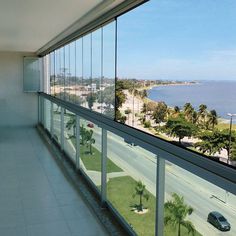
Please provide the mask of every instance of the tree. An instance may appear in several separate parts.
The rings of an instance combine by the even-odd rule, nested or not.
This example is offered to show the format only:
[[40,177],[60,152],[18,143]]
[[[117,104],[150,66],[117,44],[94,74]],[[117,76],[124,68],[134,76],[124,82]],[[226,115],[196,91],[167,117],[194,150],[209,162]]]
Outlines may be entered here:
[[86,130],[85,136],[85,140],[87,144],[87,146],[89,146],[90,153],[92,156],[92,144],[95,144],[95,139],[91,136],[93,136],[93,130]]
[[174,106],[173,113],[173,117],[175,117],[175,118],[179,116],[180,112],[180,107],[178,106]]
[[207,126],[212,126],[212,129],[214,129],[215,125],[219,124],[218,123],[218,116],[216,111],[214,110],[212,110],[208,113],[207,118],[208,118],[207,122]]
[[92,93],[91,93],[86,97],[86,101],[87,99],[89,109],[92,109],[93,105],[96,100],[96,95]]
[[116,114],[115,119],[115,120],[121,122],[119,123],[125,124],[126,120],[126,116],[122,115],[123,114],[119,111],[121,110],[116,110],[115,116]]
[[85,141],[86,131],[86,129],[83,124],[81,127],[80,125],[80,132],[81,140],[81,144],[84,145]]
[[167,110],[167,105],[163,102],[159,102],[156,107],[152,115],[152,116],[156,123],[160,125],[160,123],[164,121],[166,116]]
[[119,90],[121,91],[116,91],[116,102],[115,106],[116,104],[115,109],[115,120],[121,122],[121,123],[125,123],[126,119],[126,116],[123,116],[120,111],[119,108],[123,106],[122,105],[126,100],[126,96],[123,91]]
[[169,134],[170,136],[177,137],[179,140],[179,144],[181,144],[181,140],[185,137],[190,137],[194,135],[197,131],[197,127],[191,123],[186,121],[184,118],[180,117],[178,118],[172,118],[168,120],[165,126],[168,135]]
[[140,91],[139,90],[140,97],[143,99],[147,97],[148,95],[147,91],[148,90],[144,89]]
[[202,121],[203,119],[203,124],[205,128],[206,120],[207,110],[207,106],[203,104],[200,104],[199,107],[198,113],[198,117],[199,119],[200,117],[199,122],[201,118]]
[[[231,152],[232,146],[230,148],[229,144],[229,140],[230,138],[229,133],[229,129],[220,130],[214,129],[216,130],[205,132],[204,132],[198,135],[198,138],[202,140],[201,141],[196,143],[195,144],[194,146],[204,153],[209,153],[209,155],[212,155],[218,152],[221,152],[224,148],[227,152],[227,155],[231,157]],[[235,142],[236,142],[236,132],[234,131],[232,131],[231,136],[232,145]]]
[[69,115],[68,113],[69,117],[70,115],[70,117],[67,123],[66,122],[66,127],[68,130],[72,130],[70,129],[73,128],[73,133],[72,137],[76,137],[76,116],[72,114]]
[[192,103],[186,103],[184,106],[183,110],[184,114],[186,120],[192,122],[193,124],[193,117],[194,109],[192,105],[190,104]]
[[167,213],[164,218],[164,224],[167,225],[171,225],[175,230],[177,226],[178,228],[178,236],[181,236],[181,226],[187,229],[188,233],[190,233],[194,236],[196,231],[194,225],[189,221],[184,219],[187,217],[187,216],[192,214],[193,210],[193,208],[184,203],[184,199],[183,196],[179,196],[178,194],[174,193],[172,195],[172,200],[167,201],[164,205],[164,207],[167,212]]
[[232,142],[231,155],[230,159],[234,161],[236,161],[236,142],[234,142],[233,144]]
[[128,108],[125,110],[125,114],[128,115],[128,123],[129,121],[129,116],[131,112],[132,112],[130,108]]
[[194,146],[194,147],[200,149],[198,150],[205,154],[206,153],[210,155],[214,155],[216,153],[221,151],[221,143],[220,143],[218,131],[210,132],[212,131],[206,131],[204,132],[199,134],[198,137],[201,141],[195,143]]
[[143,198],[146,199],[147,202],[149,198],[149,195],[146,190],[146,186],[140,181],[136,181],[135,192],[133,195],[133,199],[134,198],[137,196],[139,196],[139,204],[137,206],[137,210],[139,211],[143,211]]
[[144,102],[142,108],[141,112],[145,114],[147,114],[147,103]]
[[148,102],[146,104],[146,109],[147,113],[153,113],[156,107],[157,103],[152,101]]

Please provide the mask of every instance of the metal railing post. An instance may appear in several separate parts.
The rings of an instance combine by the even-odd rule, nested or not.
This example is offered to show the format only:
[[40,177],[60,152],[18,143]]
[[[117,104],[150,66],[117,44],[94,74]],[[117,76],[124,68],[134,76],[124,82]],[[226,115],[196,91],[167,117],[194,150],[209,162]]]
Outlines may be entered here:
[[61,109],[61,115],[60,113],[61,117],[60,115],[61,121],[61,134],[60,132],[61,136],[60,138],[61,140],[61,150],[64,150],[64,136],[65,138],[64,133],[64,114],[65,110],[62,106]]
[[107,176],[106,172],[107,160],[107,130],[103,128],[102,129],[102,152],[101,169],[102,173],[101,174],[101,201],[103,206],[106,201],[107,193],[107,191],[106,193],[107,187]]
[[50,128],[51,138],[55,137],[54,136],[54,127],[53,112],[53,102],[51,102],[50,113],[50,125],[51,123]]
[[77,170],[80,169],[80,118],[77,114],[76,116],[76,168]]
[[159,156],[157,156],[157,163],[156,182],[156,224],[155,235],[158,236],[163,236],[164,234],[164,210],[165,192],[165,159],[164,159]]

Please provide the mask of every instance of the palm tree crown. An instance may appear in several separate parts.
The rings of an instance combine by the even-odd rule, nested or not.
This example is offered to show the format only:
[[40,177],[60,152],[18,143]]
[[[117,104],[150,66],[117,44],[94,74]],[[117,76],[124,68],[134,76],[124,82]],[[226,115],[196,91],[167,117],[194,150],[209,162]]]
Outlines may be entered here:
[[165,225],[169,225],[168,224],[174,227],[174,228],[178,227],[178,236],[182,235],[181,234],[181,226],[187,229],[188,231],[189,234],[190,232],[193,236],[194,235],[196,231],[194,225],[189,221],[185,220],[185,219],[187,216],[192,214],[193,210],[193,208],[185,204],[183,196],[179,196],[178,194],[174,193],[172,195],[172,200],[166,202],[164,206],[167,213],[164,219],[164,221]]

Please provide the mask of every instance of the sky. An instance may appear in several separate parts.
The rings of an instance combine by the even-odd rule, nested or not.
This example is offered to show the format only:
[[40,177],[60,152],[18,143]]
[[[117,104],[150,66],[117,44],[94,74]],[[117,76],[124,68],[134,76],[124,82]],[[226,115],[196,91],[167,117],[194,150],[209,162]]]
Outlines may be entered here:
[[117,21],[118,46],[117,50],[118,56],[118,78],[157,79],[182,80],[236,80],[236,0],[150,0],[150,1],[119,17]]

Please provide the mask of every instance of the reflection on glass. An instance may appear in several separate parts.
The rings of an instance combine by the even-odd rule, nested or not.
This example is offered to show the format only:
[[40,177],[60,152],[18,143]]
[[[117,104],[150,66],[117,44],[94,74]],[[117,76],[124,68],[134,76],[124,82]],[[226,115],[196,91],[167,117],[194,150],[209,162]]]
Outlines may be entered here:
[[61,142],[61,107],[56,104],[53,104],[53,130],[54,128],[53,133],[53,137],[56,141],[56,142],[60,144]]
[[51,129],[51,102],[46,99],[44,99],[44,107],[43,105],[44,110],[43,115],[44,113],[44,126],[47,130],[49,133]]
[[73,113],[67,110],[65,110],[64,117],[64,149],[65,153],[69,156],[74,163],[75,163],[76,159],[76,115]]
[[59,63],[60,61],[59,67],[59,69],[58,74],[59,72],[58,78],[60,98],[63,99],[64,99],[64,88],[65,80],[64,82],[65,78],[65,62],[64,51],[64,47],[62,47],[58,50],[60,51],[59,55],[60,53],[60,58]]
[[[235,48],[235,33],[233,23],[236,19],[236,15],[232,12],[236,5],[230,1],[216,3],[209,1],[208,9],[202,5],[196,8],[193,2],[182,1],[179,5],[172,2],[167,5],[165,0],[158,1],[150,1],[117,18],[118,29],[117,48],[117,73],[116,96],[117,100],[116,107],[116,120],[169,141],[183,148],[187,148],[210,157],[215,160],[236,166],[236,117],[234,116],[230,127],[231,115],[236,114],[236,82],[235,63],[236,55],[226,48]],[[220,24],[216,24],[223,12],[224,16]],[[208,10],[214,7],[214,13],[209,14]],[[174,30],[170,25],[176,25]],[[219,32],[224,32],[223,38]]]
[[102,57],[102,31],[100,28],[92,33],[92,77],[91,92],[90,103],[92,103],[92,109],[98,112],[101,112],[101,105],[102,107],[101,98],[101,79],[102,67],[101,63]]
[[76,78],[75,80],[76,72],[76,68],[75,64],[76,58],[75,59],[76,53],[76,51],[75,42],[71,42],[73,43],[70,43],[70,49],[69,47],[70,52],[69,57],[69,71],[70,71],[69,75],[70,85],[68,91],[69,95],[70,94],[69,98],[70,102],[75,103],[76,98],[75,97],[75,90]]
[[[236,196],[230,193],[183,169],[169,162],[166,162],[165,187],[165,222],[166,220],[165,229],[165,235],[177,235],[178,230],[180,230],[180,235],[192,235],[191,232],[195,231],[195,235],[219,235],[220,231],[213,225],[207,222],[208,214],[213,211],[216,211],[220,213],[228,220],[231,225],[231,228],[227,235],[235,235],[236,231],[233,227],[236,225],[235,210],[231,207],[236,205]],[[186,212],[182,210],[186,208]],[[176,224],[174,228],[174,220]],[[191,233],[187,233],[190,229]]]
[[91,122],[83,119],[81,119],[80,122],[80,161],[81,167],[88,176],[92,181],[99,189],[100,191],[101,181],[101,130],[98,126]]
[[55,86],[54,88],[55,96],[60,98],[60,49],[59,49],[55,51]]
[[68,101],[69,101],[70,91],[70,46],[69,44],[64,47],[65,59],[65,66],[64,70],[65,76],[65,82],[64,95],[64,99]]
[[156,196],[156,159],[154,154],[149,152],[138,146],[129,139],[124,139],[112,133],[108,132],[108,146],[107,175],[107,199],[119,213],[128,223],[138,235],[155,235],[155,230]]
[[102,109],[102,113],[106,115],[111,118],[114,118],[115,106],[115,71],[116,43],[116,22],[113,22],[103,27],[102,32],[103,30],[103,50],[102,73],[101,89],[102,91],[101,95]]
[[55,81],[55,54],[56,53],[52,52],[50,54],[50,93],[53,97],[55,93],[54,89]]
[[84,90],[83,92],[83,96],[85,99],[86,100],[85,105],[86,108],[92,109],[93,105],[93,104],[91,101],[91,72],[92,74],[91,66],[92,62],[91,51],[92,53],[91,46],[91,34],[89,34],[83,37],[83,86]]
[[76,41],[76,90],[75,88],[76,94],[76,101],[75,103],[79,105],[82,105],[85,101],[83,97],[83,90],[84,92],[83,83],[83,51],[82,42],[82,38],[81,38]]

